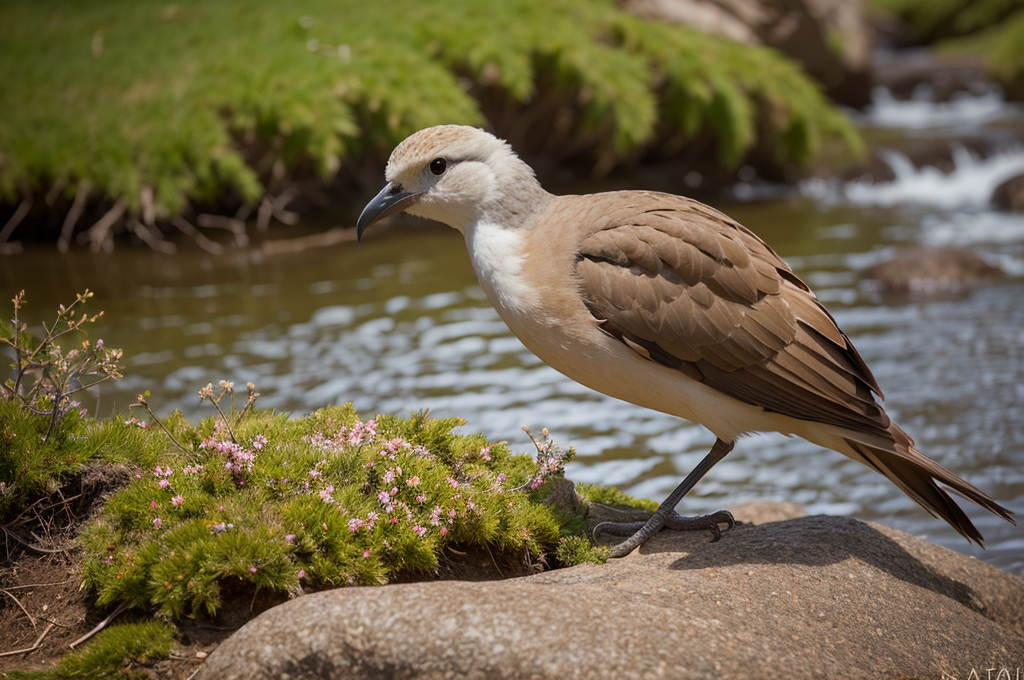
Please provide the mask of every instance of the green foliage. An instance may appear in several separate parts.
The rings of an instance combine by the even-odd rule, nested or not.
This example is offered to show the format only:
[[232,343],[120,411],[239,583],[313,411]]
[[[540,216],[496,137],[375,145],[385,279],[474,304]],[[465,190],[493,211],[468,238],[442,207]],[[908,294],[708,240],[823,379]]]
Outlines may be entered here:
[[484,4],[471,0],[360,2],[353,0],[308,0],[300,6],[270,1],[209,3],[187,0],[173,4],[112,0],[87,3],[11,0],[0,5],[0,173],[0,202],[48,191],[55,182],[68,198],[78,191],[123,202],[130,214],[140,215],[144,190],[151,189],[157,218],[178,214],[191,202],[212,202],[228,197],[250,205],[258,201],[274,178],[333,174],[342,163],[371,151],[388,149],[414,130],[440,123],[486,124],[478,103],[466,92],[464,78],[503,89],[514,102],[529,103],[547,86],[578,103],[577,136],[608,123],[614,131],[607,150],[623,152],[651,140],[656,129],[681,132],[688,138],[705,129],[714,134],[722,163],[737,163],[765,129],[780,160],[801,162],[815,155],[830,138],[856,149],[860,144],[852,128],[795,65],[773,51],[743,46],[686,29],[645,22],[621,11],[609,0],[521,0]]
[[168,658],[174,642],[174,627],[156,620],[147,622],[115,625],[100,632],[80,651],[71,652],[64,656],[53,670],[33,672],[11,672],[8,677],[21,680],[69,680],[78,678],[105,679],[147,678],[152,676],[142,671],[132,672],[133,664],[147,664],[155,660]]
[[911,24],[925,43],[935,43],[943,51],[979,54],[986,57],[991,73],[1019,97],[1024,95],[1024,0],[870,0],[874,7],[900,16]]
[[965,35],[994,26],[1004,21],[1014,13],[1024,8],[1024,1],[1020,0],[870,0],[870,5],[877,9],[889,12],[902,17],[910,23],[925,41],[930,42],[948,37]]
[[[531,492],[539,468],[529,456],[513,454],[504,443],[490,444],[479,435],[456,435],[452,431],[463,420],[386,416],[362,422],[350,405],[326,408],[299,419],[248,408],[242,414],[224,408],[224,416],[190,425],[178,415],[168,419],[166,431],[136,419],[105,424],[152,439],[162,452],[135,480],[108,500],[100,516],[83,532],[85,582],[95,589],[100,605],[122,602],[169,617],[218,612],[226,592],[265,590],[283,595],[303,589],[387,583],[395,574],[427,571],[435,567],[444,546],[492,546],[505,552],[537,555],[555,551],[567,522],[581,523],[543,504],[543,485]],[[219,402],[225,406],[234,386],[223,382]],[[584,556],[579,546],[566,554]],[[210,387],[199,392],[213,401]],[[168,433],[179,442],[184,450],[177,450]]]
[[556,556],[561,563],[566,566],[573,566],[585,563],[603,564],[609,558],[609,548],[602,546],[595,546],[586,536],[566,536],[561,539],[556,550]]

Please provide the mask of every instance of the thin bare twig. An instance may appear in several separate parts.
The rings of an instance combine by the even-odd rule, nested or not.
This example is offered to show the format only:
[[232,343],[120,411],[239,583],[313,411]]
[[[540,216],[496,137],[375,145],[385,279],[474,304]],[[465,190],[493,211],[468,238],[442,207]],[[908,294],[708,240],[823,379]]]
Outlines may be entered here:
[[79,182],[72,205],[63,223],[61,233],[58,240],[58,250],[62,253],[67,252],[69,246],[72,233],[80,217],[84,210],[90,187],[87,181],[83,180]]
[[33,198],[31,194],[23,199],[11,217],[0,231],[0,244],[5,244],[15,229],[17,228],[27,215],[31,208],[33,203]]
[[248,243],[248,237],[246,233],[245,224],[242,220],[217,215],[207,214],[204,213],[197,216],[196,221],[199,226],[205,228],[221,228],[232,232],[235,236],[237,246],[246,246]]
[[45,548],[41,546],[32,544],[26,541],[7,529],[6,527],[1,527],[6,535],[12,538],[17,542],[34,551],[51,554],[60,554],[68,552],[63,549],[55,549]]
[[55,624],[50,622],[31,647],[19,650],[14,650],[0,653],[0,657],[13,656],[11,655],[26,654],[32,652],[39,648],[43,640],[53,627]]
[[127,222],[129,229],[138,236],[153,250],[167,254],[172,254],[176,252],[176,245],[163,239],[159,232],[131,217]]
[[54,204],[60,194],[67,185],[69,181],[67,175],[63,175],[56,179],[45,197],[45,201],[50,207]]
[[170,219],[171,224],[184,233],[193,239],[198,246],[210,253],[216,255],[223,252],[223,246],[220,244],[208,238],[192,225],[180,216],[175,216]]
[[87,240],[91,243],[91,250],[98,253],[106,240],[109,231],[113,226],[121,217],[126,209],[122,199],[118,199],[109,211],[108,211],[80,237],[80,242]]
[[264,197],[261,202],[260,206],[257,213],[257,228],[259,232],[263,232],[267,230],[269,226],[270,220],[273,214],[273,203],[268,197]]
[[290,239],[266,241],[261,246],[263,253],[268,255],[301,252],[313,248],[325,247],[356,240],[356,228],[345,228],[343,229],[334,229],[323,233]]
[[25,614],[28,618],[34,630],[37,628],[34,617],[31,615],[23,605],[6,587],[1,590],[13,600],[17,605]]
[[59,585],[63,585],[71,581],[73,579],[66,579],[65,581],[45,583],[38,583],[26,584],[11,586],[7,586],[4,590],[14,590],[31,588],[36,587],[43,587]]
[[128,603],[121,603],[113,612],[91,630],[80,638],[69,644],[69,647],[73,649],[78,645],[86,641],[106,627],[112,620],[126,609],[128,608]]
[[156,214],[153,189],[151,186],[145,186],[140,192],[140,203],[143,210],[142,214],[144,223],[148,226],[152,226],[155,224]]
[[130,406],[129,408],[140,406],[144,407],[153,419],[161,428],[177,448],[183,452],[192,460],[192,451],[179,442],[171,432],[156,415],[146,401],[140,395],[140,400]]

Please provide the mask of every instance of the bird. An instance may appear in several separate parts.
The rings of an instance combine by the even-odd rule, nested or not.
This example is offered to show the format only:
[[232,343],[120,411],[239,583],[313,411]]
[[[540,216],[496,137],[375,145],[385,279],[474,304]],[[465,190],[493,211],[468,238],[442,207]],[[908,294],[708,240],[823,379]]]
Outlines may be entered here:
[[983,536],[948,493],[948,489],[1014,524],[1013,514],[979,489],[916,450],[914,440],[889,417],[883,406],[883,393],[867,364],[813,292],[762,238],[721,212],[690,198],[656,191],[632,190],[580,195],[552,195],[541,186],[533,170],[505,141],[475,126],[441,125],[414,132],[394,149],[385,167],[385,186],[364,208],[357,221],[357,239],[374,223],[399,211],[450,225],[462,234],[479,284],[503,321],[528,349],[553,368],[599,393],[705,426],[717,438],[711,450],[645,522],[599,524],[594,534],[627,537],[609,550],[613,558],[627,555],[663,529],[712,531],[714,541],[736,523],[726,510],[689,518],[675,512],[676,505],[743,435],[766,431],[796,436],[845,455],[879,472],[935,517],[941,517],[969,541],[982,545]]

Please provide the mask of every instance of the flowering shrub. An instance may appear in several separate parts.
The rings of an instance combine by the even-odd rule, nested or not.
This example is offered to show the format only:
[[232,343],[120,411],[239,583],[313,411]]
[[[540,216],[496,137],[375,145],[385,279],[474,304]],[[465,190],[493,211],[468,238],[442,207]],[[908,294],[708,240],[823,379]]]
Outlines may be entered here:
[[[203,611],[213,614],[222,603],[222,587],[230,580],[284,594],[317,588],[385,583],[399,574],[434,569],[443,546],[482,546],[535,558],[555,551],[563,534],[579,533],[583,520],[543,504],[545,477],[560,472],[564,453],[545,438],[536,464],[530,456],[512,454],[505,443],[491,444],[481,436],[452,434],[462,419],[430,420],[423,414],[404,419],[388,415],[362,421],[350,406],[328,407],[298,420],[251,408],[250,400],[241,415],[225,410],[193,427],[177,414],[157,426],[139,427],[139,421],[125,420],[118,427],[165,442],[165,455],[107,502],[105,510],[84,533],[86,582],[97,591],[99,604],[122,602],[170,616]],[[200,392],[201,398],[215,401],[231,391],[222,383],[220,397],[214,397],[212,386]]]

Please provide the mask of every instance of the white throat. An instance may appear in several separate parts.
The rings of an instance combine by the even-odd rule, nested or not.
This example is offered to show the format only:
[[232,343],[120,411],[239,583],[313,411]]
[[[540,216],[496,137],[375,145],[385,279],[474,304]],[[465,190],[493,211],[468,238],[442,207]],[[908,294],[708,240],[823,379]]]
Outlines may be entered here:
[[525,263],[528,257],[525,234],[519,229],[485,221],[479,221],[468,226],[464,231],[468,253],[480,284],[489,300],[506,322],[515,329],[514,319],[521,319],[528,316],[540,306],[540,296],[537,290],[526,283],[524,276]]

